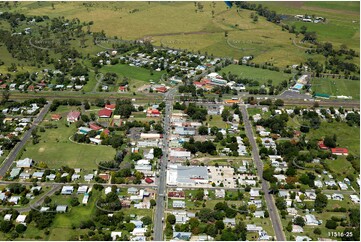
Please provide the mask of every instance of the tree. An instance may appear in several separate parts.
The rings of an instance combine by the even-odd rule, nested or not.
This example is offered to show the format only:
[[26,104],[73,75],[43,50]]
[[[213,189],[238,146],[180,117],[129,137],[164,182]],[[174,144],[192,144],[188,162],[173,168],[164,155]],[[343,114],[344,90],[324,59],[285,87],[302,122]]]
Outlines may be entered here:
[[9,99],[10,97],[10,92],[8,90],[4,90],[2,94],[2,99],[1,103],[5,104]]
[[273,103],[277,106],[284,106],[284,101],[282,99],[278,99]]
[[195,199],[199,201],[202,200],[203,200],[204,194],[204,189],[198,189],[195,195]]
[[208,133],[208,128],[207,127],[202,125],[202,126],[199,127],[198,130],[199,135],[207,135]]
[[301,226],[301,227],[305,226],[305,221],[303,217],[299,216],[297,216],[294,220],[294,224],[297,225]]
[[217,230],[214,224],[209,224],[211,225],[208,225],[206,232],[206,234],[212,237],[215,237],[217,234]]
[[325,227],[329,229],[336,229],[338,225],[336,221],[332,220],[327,220],[326,223]]
[[320,235],[322,232],[320,228],[315,228],[313,231],[314,234]]
[[44,200],[44,203],[47,204],[51,203],[52,199],[48,196],[46,196]]
[[321,212],[322,212],[322,211],[327,205],[328,201],[327,196],[321,193],[320,193],[316,195],[316,197],[314,205],[316,211]]
[[7,233],[12,229],[13,225],[10,221],[1,221],[0,224],[0,231],[4,233]]
[[77,197],[72,197],[70,203],[70,205],[74,207],[79,205],[80,204]]
[[336,142],[332,136],[326,136],[324,139],[324,143],[327,147],[331,148],[335,148],[336,146]]
[[154,156],[157,158],[159,158],[163,155],[162,150],[161,148],[157,147],[155,148],[154,149]]
[[22,224],[17,224],[15,229],[17,233],[22,233],[26,231],[27,227],[26,226]]
[[225,227],[224,222],[221,220],[217,220],[215,224],[216,229],[219,231],[223,230]]
[[152,218],[148,216],[144,216],[141,220],[142,221],[144,225],[148,225],[152,224]]
[[176,219],[175,215],[171,214],[170,213],[167,217],[167,222],[171,224],[172,225],[174,225],[176,221]]
[[157,206],[156,205],[156,201],[153,199],[151,199],[150,202],[151,207]]

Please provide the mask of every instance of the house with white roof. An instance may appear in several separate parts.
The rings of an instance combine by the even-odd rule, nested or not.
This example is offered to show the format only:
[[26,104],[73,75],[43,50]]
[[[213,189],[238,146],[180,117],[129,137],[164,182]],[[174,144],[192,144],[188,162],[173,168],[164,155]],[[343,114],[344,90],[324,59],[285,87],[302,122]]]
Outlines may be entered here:
[[27,215],[18,215],[17,219],[16,217],[16,222],[19,223],[25,223],[25,222]]
[[350,195],[350,197],[351,201],[357,204],[361,203],[360,202],[360,200],[358,196],[358,195]]
[[112,241],[116,241],[118,237],[119,238],[120,238],[122,234],[122,232],[120,232],[112,231],[111,234]]
[[313,214],[306,214],[304,218],[305,218],[306,225],[316,226],[321,224],[320,223]]

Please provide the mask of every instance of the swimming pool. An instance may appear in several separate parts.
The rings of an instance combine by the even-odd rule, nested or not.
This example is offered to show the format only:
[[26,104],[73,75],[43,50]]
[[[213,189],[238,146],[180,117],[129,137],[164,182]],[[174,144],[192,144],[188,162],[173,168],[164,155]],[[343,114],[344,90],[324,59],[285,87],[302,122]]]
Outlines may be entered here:
[[303,88],[304,85],[299,83],[296,84],[292,87],[295,89],[299,89],[299,90]]

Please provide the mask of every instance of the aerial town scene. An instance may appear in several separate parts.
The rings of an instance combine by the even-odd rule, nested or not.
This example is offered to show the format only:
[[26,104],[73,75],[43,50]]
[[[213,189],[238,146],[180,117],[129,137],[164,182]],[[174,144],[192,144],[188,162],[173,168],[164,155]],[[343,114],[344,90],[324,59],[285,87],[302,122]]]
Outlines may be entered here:
[[0,1],[0,240],[35,241],[360,241],[360,1],[267,1],[108,1]]

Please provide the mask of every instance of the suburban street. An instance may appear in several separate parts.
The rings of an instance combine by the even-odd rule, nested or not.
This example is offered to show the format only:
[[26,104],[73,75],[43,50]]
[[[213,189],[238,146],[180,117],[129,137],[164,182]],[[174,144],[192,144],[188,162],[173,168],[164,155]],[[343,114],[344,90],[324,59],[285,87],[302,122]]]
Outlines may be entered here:
[[167,166],[169,149],[169,145],[168,141],[170,133],[170,117],[172,112],[173,96],[176,90],[172,89],[165,95],[165,99],[166,107],[165,105],[164,123],[163,146],[163,154],[160,165],[158,184],[158,196],[156,202],[156,208],[154,218],[154,240],[159,241],[163,241],[163,221],[165,205],[166,191],[166,170]]
[[252,156],[256,165],[259,178],[262,182],[262,188],[271,220],[275,233],[277,241],[285,241],[286,239],[283,230],[278,211],[276,207],[272,196],[269,192],[269,186],[266,180],[263,179],[263,164],[260,158],[258,148],[254,136],[251,123],[250,123],[248,114],[247,109],[245,105],[240,105],[240,109],[242,114],[244,124],[246,133],[252,147]]
[[38,115],[33,122],[31,128],[24,133],[23,137],[19,143],[18,142],[9,155],[4,161],[0,169],[0,177],[3,177],[11,166],[12,164],[15,160],[18,154],[22,149],[30,138],[32,132],[43,119],[49,110],[51,103],[52,102],[48,102],[42,109]]

